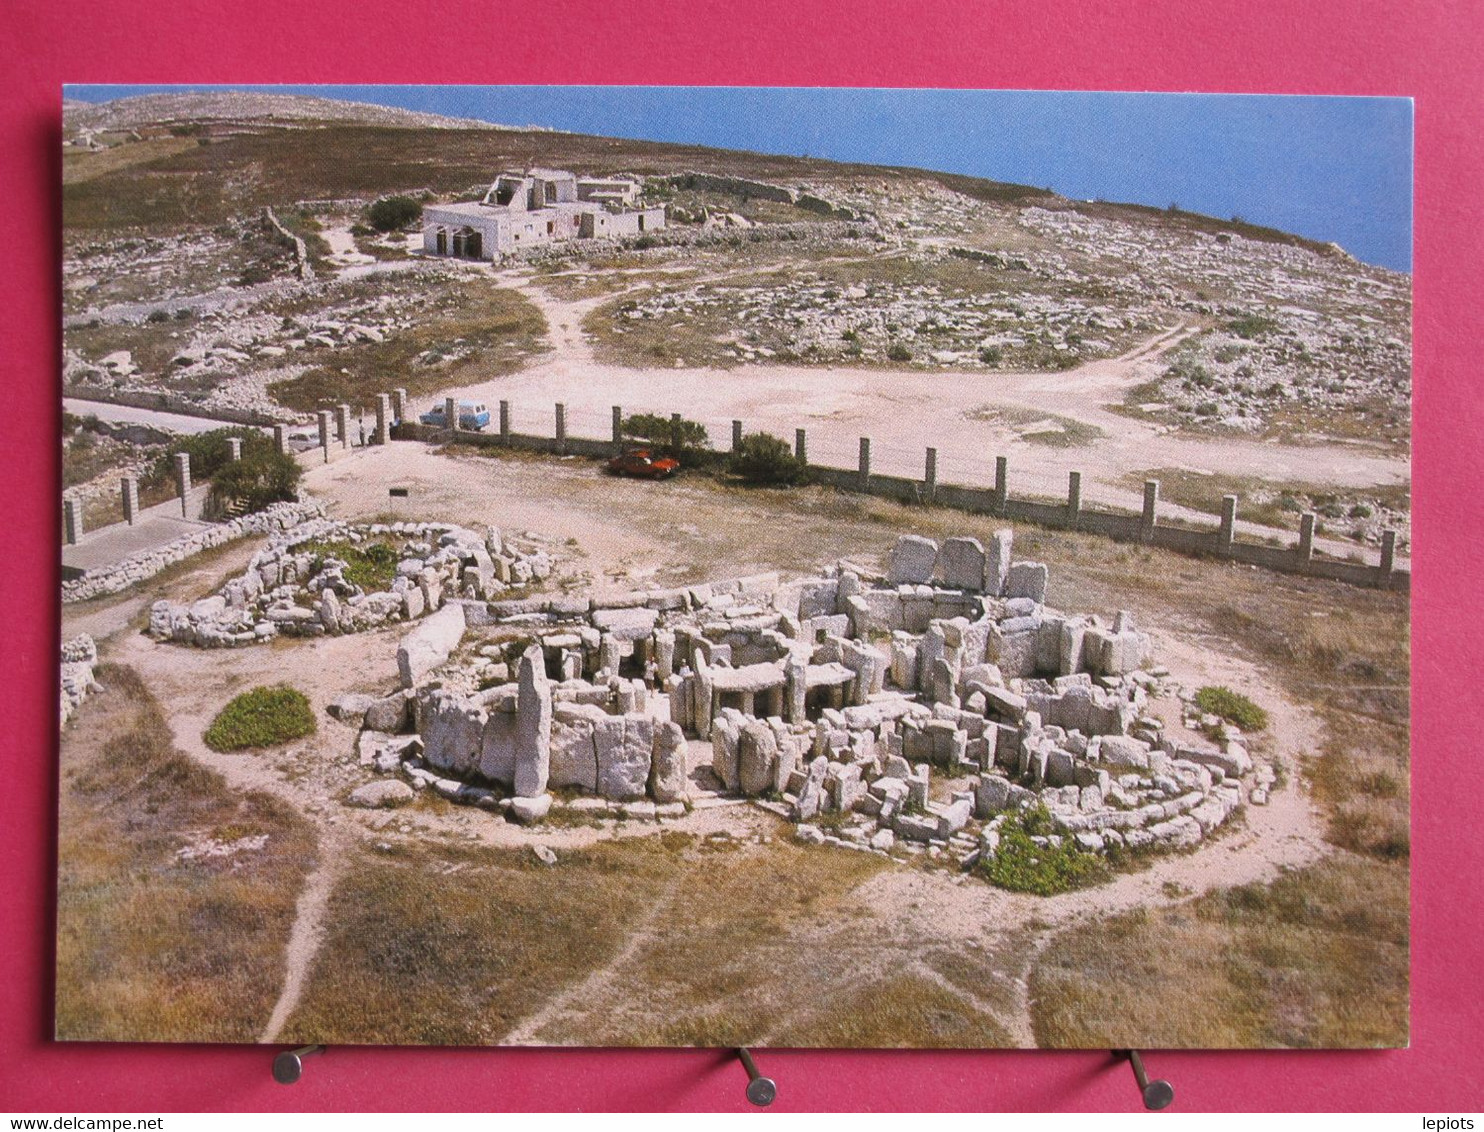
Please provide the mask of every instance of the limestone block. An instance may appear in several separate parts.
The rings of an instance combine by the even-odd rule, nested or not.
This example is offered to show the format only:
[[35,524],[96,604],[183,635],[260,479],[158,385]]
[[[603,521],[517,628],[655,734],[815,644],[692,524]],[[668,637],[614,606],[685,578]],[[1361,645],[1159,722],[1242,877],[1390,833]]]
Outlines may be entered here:
[[394,734],[403,730],[408,721],[408,694],[402,690],[376,700],[367,705],[364,716],[364,726],[370,730]]
[[424,760],[432,767],[458,775],[473,774],[478,768],[487,714],[483,707],[474,701],[437,689],[422,693],[417,702],[418,731],[424,746]]
[[[1100,760],[1110,767],[1129,767],[1139,769],[1147,769],[1150,765],[1150,745],[1142,741],[1123,735],[1104,735],[1099,738],[1096,749]],[[1093,749],[1089,747],[1090,757]]]
[[975,782],[975,816],[981,819],[989,818],[1006,808],[1011,784],[1007,779],[997,775],[983,775]]
[[610,634],[618,640],[630,642],[647,638],[653,633],[659,616],[659,610],[642,607],[594,610],[591,615],[592,624],[601,631]]
[[347,693],[338,697],[327,706],[326,711],[331,717],[353,726],[361,725],[365,713],[374,701],[374,697],[361,693]]
[[424,620],[398,644],[397,659],[400,677],[403,688],[412,688],[432,670],[445,662],[462,639],[466,625],[462,604],[452,603]]
[[673,722],[657,725],[654,730],[653,751],[648,785],[650,794],[657,803],[664,804],[686,800],[689,796],[686,757],[686,740],[680,727]]
[[994,532],[986,550],[985,573],[983,585],[983,592],[991,596],[998,596],[1003,593],[1007,574],[1011,564],[1013,543],[1013,529],[1002,529]]
[[585,705],[561,705],[554,708],[550,745],[549,784],[554,787],[575,787],[595,792],[598,784],[597,759],[594,738],[595,725],[590,713],[604,714],[601,709]]
[[512,819],[521,824],[532,824],[541,820],[549,813],[552,803],[552,796],[544,793],[534,797],[517,796],[511,799],[509,814]]
[[940,558],[944,586],[978,593],[984,589],[988,557],[982,544],[976,539],[968,537],[956,537],[945,540]]
[[729,709],[712,721],[710,729],[713,748],[713,771],[727,791],[736,792],[740,787],[738,753],[741,716]]
[[938,556],[938,546],[933,540],[914,535],[904,535],[899,537],[889,557],[888,572],[888,582],[894,586],[904,583],[925,584],[932,579]]
[[776,761],[778,756],[777,739],[771,729],[762,721],[752,721],[741,727],[738,746],[738,779],[741,792],[748,795],[759,795],[773,788],[776,775]]
[[[552,719],[551,684],[545,673],[544,657],[539,644],[532,644],[521,657],[518,673],[515,762],[513,780],[514,793],[522,797],[535,797],[546,792],[550,768],[550,735]],[[450,605],[445,609],[457,609],[458,605]]]
[[368,783],[351,792],[347,800],[350,805],[367,808],[377,808],[401,806],[413,800],[414,791],[407,783],[397,779],[387,779]]
[[1004,632],[999,642],[995,661],[1006,679],[1020,678],[1034,675],[1037,670],[1039,628],[1034,622],[1030,627],[1014,632]]
[[1007,572],[1004,593],[1008,598],[1028,598],[1038,603],[1045,603],[1049,572],[1047,567],[1043,564],[1031,562],[1013,563]]

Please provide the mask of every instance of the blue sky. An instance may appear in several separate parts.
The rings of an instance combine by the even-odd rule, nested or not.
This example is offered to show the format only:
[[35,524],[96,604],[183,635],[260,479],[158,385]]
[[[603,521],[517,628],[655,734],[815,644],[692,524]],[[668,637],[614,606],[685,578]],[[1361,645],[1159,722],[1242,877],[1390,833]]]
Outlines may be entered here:
[[[285,86],[264,89],[377,103],[514,125],[541,125],[569,131],[942,170],[1052,188],[1067,196],[1166,205],[1268,225],[1339,244],[1362,260],[1406,271],[1411,267],[1412,165],[1412,103],[1399,98],[816,88]],[[78,86],[65,88],[68,96],[94,101],[156,91],[224,88],[145,86]]]

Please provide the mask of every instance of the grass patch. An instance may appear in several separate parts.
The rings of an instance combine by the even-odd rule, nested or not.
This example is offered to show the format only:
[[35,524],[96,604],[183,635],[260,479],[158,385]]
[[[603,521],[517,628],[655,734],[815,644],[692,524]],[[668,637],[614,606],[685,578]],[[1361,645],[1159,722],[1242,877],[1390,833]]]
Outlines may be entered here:
[[335,558],[345,563],[344,578],[368,593],[389,590],[395,578],[399,555],[395,547],[383,541],[360,542],[314,540],[297,549],[315,555],[310,568],[312,573],[319,572],[325,558]]
[[1056,834],[1049,813],[1043,805],[1011,815],[1000,828],[1000,845],[994,856],[983,861],[979,867],[985,878],[999,888],[1042,896],[1050,896],[1097,884],[1109,878],[1109,868],[1099,856],[1081,850],[1070,836],[1064,836],[1059,845],[1040,845],[1031,839],[1037,836],[1046,837]]
[[204,734],[204,742],[214,750],[225,752],[274,746],[314,733],[317,725],[312,707],[303,693],[286,685],[257,687],[236,697],[217,715]]
[[1408,883],[1406,869],[1351,858],[1287,874],[1272,885],[1249,885],[1214,892],[1189,903],[1156,910],[1141,909],[1061,933],[1049,944],[1031,979],[1033,1023],[1038,1046],[1133,1049],[1153,1033],[1168,1048],[1287,1047],[1393,1047],[1407,1043]]
[[[303,879],[315,863],[316,843],[312,827],[283,803],[267,794],[233,792],[222,778],[174,749],[161,707],[132,668],[104,664],[97,673],[106,690],[86,702],[62,738],[58,898],[56,1034],[62,1040],[255,1042],[271,1010],[283,979],[283,955]],[[262,847],[222,856],[184,859],[179,854],[183,841],[210,838],[223,844],[267,834]]]
[[1238,726],[1245,732],[1257,732],[1266,728],[1268,721],[1267,712],[1246,696],[1223,686],[1204,686],[1197,691],[1196,704],[1203,712],[1216,715]]
[[966,419],[995,424],[1015,431],[1019,440],[1044,447],[1063,448],[1085,447],[1104,437],[1105,433],[1098,427],[1072,418],[1011,406],[996,406],[986,405],[967,411],[964,415]]

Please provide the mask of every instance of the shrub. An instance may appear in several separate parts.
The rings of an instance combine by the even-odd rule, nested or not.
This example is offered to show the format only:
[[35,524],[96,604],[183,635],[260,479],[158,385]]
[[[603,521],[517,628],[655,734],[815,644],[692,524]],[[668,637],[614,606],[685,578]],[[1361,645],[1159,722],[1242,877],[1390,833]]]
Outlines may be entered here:
[[1228,322],[1226,328],[1229,332],[1241,338],[1249,340],[1263,336],[1277,330],[1279,326],[1276,320],[1270,317],[1259,315],[1247,315]]
[[981,349],[979,353],[979,359],[983,364],[993,365],[997,364],[1001,361],[1002,353],[998,347],[990,346]]
[[999,829],[1000,841],[996,854],[981,864],[981,872],[993,885],[1013,891],[1049,896],[1098,883],[1108,876],[1108,866],[1096,855],[1081,849],[1069,836],[1057,845],[1038,845],[1032,837],[1053,835],[1053,828],[1049,813],[1043,805],[1011,816]]
[[405,229],[421,218],[423,206],[417,201],[402,194],[377,199],[367,209],[367,219],[371,227],[378,232],[391,232]]
[[1357,503],[1349,510],[1349,517],[1356,519],[1367,519],[1373,516],[1373,510],[1369,505],[1362,503]]
[[227,463],[212,476],[206,503],[206,515],[213,518],[222,518],[235,504],[243,513],[261,511],[275,502],[296,500],[302,469],[291,455],[269,448],[258,447],[249,453],[245,447],[243,456],[239,461]]
[[730,471],[747,483],[761,485],[793,485],[802,481],[806,473],[806,465],[798,460],[787,442],[781,438],[764,432],[746,434],[737,449],[730,456],[728,466]]
[[907,362],[911,361],[913,356],[912,352],[905,344],[898,342],[894,342],[888,347],[887,354],[888,359],[897,362]]
[[334,558],[346,563],[343,575],[348,581],[369,593],[389,590],[395,578],[399,555],[393,547],[385,543],[370,542],[357,545],[346,541],[322,542],[313,540],[301,549],[315,556],[311,564],[311,570],[316,573],[320,570],[324,558]]
[[1240,727],[1243,731],[1256,732],[1264,729],[1268,722],[1267,713],[1247,697],[1223,686],[1205,686],[1198,690],[1195,703],[1204,712],[1216,715]]
[[286,685],[257,687],[234,698],[215,718],[204,734],[204,741],[211,749],[223,752],[274,746],[315,733],[316,720],[308,699],[298,690]]
[[230,462],[229,438],[242,439],[242,454],[245,458],[261,450],[273,450],[271,439],[257,429],[241,426],[217,429],[192,436],[182,437],[160,453],[144,477],[147,482],[154,484],[168,484],[174,481],[174,456],[182,452],[189,454],[193,480],[200,482],[211,479],[218,471]]
[[700,423],[682,418],[677,420],[670,417],[647,413],[637,413],[624,418],[621,430],[624,436],[645,441],[657,446],[663,446],[682,459],[689,457],[692,463],[698,454],[709,450],[710,444],[706,427]]

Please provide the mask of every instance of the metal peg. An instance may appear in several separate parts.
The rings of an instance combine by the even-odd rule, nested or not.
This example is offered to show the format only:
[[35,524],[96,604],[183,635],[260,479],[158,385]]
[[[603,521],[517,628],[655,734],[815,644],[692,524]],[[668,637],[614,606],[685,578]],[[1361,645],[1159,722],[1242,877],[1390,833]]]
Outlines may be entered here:
[[283,1085],[290,1085],[299,1081],[303,1072],[303,1059],[325,1052],[323,1045],[310,1045],[291,1051],[285,1051],[278,1054],[274,1059],[272,1070],[273,1077],[276,1082]]
[[749,1083],[746,1089],[746,1098],[753,1106],[764,1107],[771,1105],[776,1097],[777,1091],[776,1084],[773,1079],[762,1076],[757,1068],[749,1050],[743,1048],[736,1051],[749,1077]]
[[1144,1106],[1147,1110],[1156,1111],[1167,1107],[1174,1101],[1174,1088],[1168,1081],[1162,1079],[1150,1080],[1138,1050],[1117,1050],[1112,1052],[1115,1058],[1128,1060],[1140,1089]]

